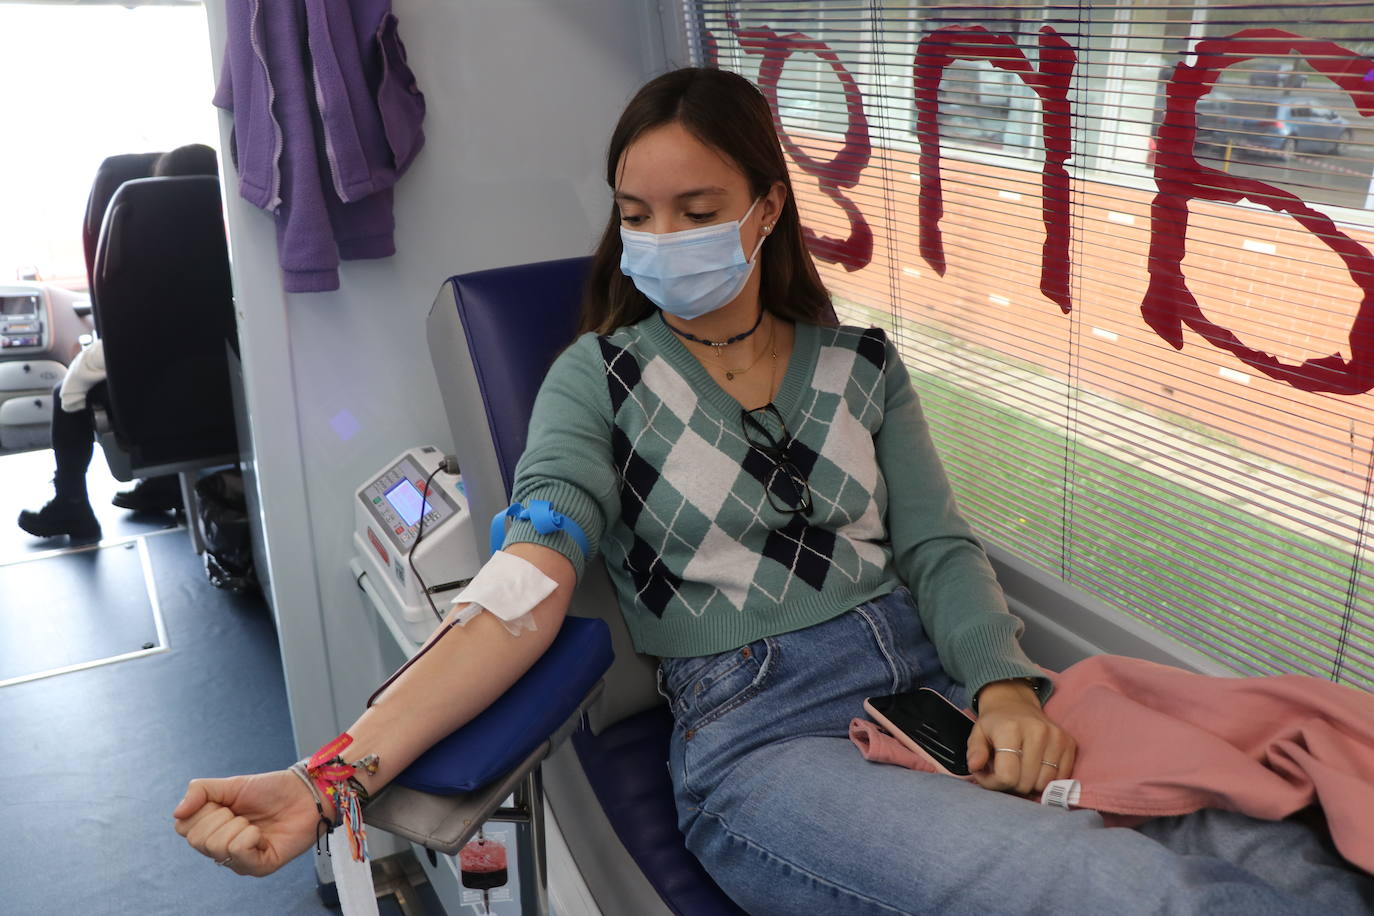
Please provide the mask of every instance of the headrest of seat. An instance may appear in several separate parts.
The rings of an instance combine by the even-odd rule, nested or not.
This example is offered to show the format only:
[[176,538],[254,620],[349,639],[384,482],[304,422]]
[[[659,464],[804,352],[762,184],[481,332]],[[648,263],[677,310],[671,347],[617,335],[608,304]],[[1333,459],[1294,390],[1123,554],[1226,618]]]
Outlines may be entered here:
[[176,289],[180,297],[201,290],[220,296],[227,292],[227,248],[218,179],[212,176],[184,176],[136,179],[122,184],[112,197],[98,243],[92,283],[93,301],[97,313],[102,309],[105,290],[118,280],[126,293],[130,282],[146,288],[150,294],[158,289]]
[[121,185],[126,181],[149,177],[162,153],[161,152],[122,154],[106,158],[98,168],[88,199],[82,235],[87,270],[88,284],[93,280],[96,251],[102,223],[110,201]]
[[[93,308],[106,343],[108,365],[116,338],[130,334],[152,344],[150,337],[165,335],[167,345],[176,349],[178,338],[212,315],[226,315],[225,322],[232,328],[232,291],[218,179],[209,175],[136,179],[124,183],[112,198],[99,240],[91,290]],[[222,352],[222,339],[211,346]]]
[[91,288],[93,310],[104,343],[108,398],[118,435],[137,463],[151,464],[152,445],[172,435],[199,442],[203,426],[223,435],[233,450],[233,418],[225,346],[236,339],[236,324],[226,238],[218,178],[211,176],[143,178],[125,182],[114,194],[101,230]]
[[457,276],[450,281],[488,419],[506,492],[510,493],[515,466],[524,450],[529,419],[537,392],[553,359],[572,341],[579,321],[582,292],[591,258],[583,257],[494,269]]

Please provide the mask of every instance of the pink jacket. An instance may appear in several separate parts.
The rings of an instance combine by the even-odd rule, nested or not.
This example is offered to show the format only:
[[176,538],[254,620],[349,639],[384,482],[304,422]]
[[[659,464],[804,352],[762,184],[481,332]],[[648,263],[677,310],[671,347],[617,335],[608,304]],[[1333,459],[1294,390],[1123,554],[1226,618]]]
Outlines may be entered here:
[[[1321,805],[1337,848],[1349,862],[1374,874],[1374,696],[1315,678],[1295,675],[1257,678],[1213,678],[1132,658],[1104,655],[1089,658],[1052,677],[1055,689],[1045,708],[1048,716],[1075,738],[1080,746],[1073,776],[1078,797],[1070,806],[1091,808],[1106,813],[1109,825],[1134,824],[1152,816],[1185,814],[1206,807],[1234,810],[1259,818],[1281,819],[1313,803]],[[930,770],[930,766],[865,718],[852,721],[849,735],[868,760]]]

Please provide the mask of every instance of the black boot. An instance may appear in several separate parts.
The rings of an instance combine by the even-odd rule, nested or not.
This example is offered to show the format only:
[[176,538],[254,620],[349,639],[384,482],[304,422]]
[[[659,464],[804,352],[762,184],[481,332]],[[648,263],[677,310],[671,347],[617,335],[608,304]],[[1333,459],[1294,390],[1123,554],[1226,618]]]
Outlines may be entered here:
[[101,538],[101,527],[88,502],[83,498],[56,496],[37,512],[27,510],[21,511],[18,520],[19,527],[31,535],[44,538],[68,535],[72,541],[93,541]]
[[130,490],[118,492],[111,500],[115,506],[136,512],[154,513],[181,509],[183,505],[179,476],[173,475],[163,475],[141,480]]

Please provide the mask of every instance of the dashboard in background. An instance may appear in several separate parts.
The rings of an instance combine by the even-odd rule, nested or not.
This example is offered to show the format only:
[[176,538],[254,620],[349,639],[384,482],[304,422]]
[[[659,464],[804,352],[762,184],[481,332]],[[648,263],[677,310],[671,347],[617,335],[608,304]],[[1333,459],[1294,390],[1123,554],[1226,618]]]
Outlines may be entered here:
[[0,296],[0,314],[11,315],[37,314],[42,299],[38,293],[28,295],[8,295]]
[[0,285],[0,360],[51,360],[67,366],[79,348],[79,338],[91,330],[89,322],[78,314],[86,295],[48,284]]
[[86,295],[46,283],[0,285],[0,453],[48,447],[53,387],[62,379],[68,366],[80,348],[80,337],[91,332],[90,321],[80,314],[87,301]]
[[42,349],[48,334],[48,325],[43,295],[40,290],[28,293],[12,289],[0,291],[0,351]]

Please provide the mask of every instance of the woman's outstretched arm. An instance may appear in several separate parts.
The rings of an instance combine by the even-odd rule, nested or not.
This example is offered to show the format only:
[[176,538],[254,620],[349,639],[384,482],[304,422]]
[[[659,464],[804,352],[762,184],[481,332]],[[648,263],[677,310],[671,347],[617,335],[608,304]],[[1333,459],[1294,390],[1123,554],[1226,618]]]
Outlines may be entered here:
[[[556,550],[531,543],[514,543],[505,551],[529,561],[556,583],[556,589],[533,609],[537,629],[514,637],[492,613],[483,613],[449,633],[397,678],[346,732],[354,739],[344,755],[351,761],[376,753],[379,767],[374,775],[360,769],[356,775],[370,794],[376,794],[423,752],[486,709],[532,666],[552,642],[562,624],[576,579],[572,563]],[[195,849],[239,873],[259,876],[271,873],[314,844],[318,817],[310,790],[293,772],[283,770],[249,776],[192,780],[186,794],[173,812],[177,830]],[[428,640],[433,644],[443,626]]]

